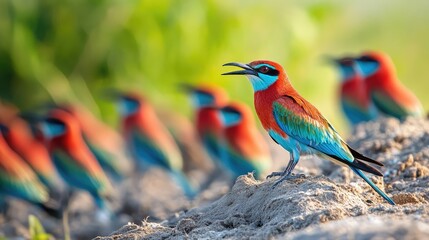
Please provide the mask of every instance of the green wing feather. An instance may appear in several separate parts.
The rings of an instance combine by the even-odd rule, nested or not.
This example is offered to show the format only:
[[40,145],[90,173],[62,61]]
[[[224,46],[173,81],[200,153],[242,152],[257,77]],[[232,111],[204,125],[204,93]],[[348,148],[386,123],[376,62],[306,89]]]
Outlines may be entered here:
[[335,130],[316,108],[309,103],[301,99],[297,99],[290,96],[284,96],[273,103],[273,113],[277,123],[283,131],[291,137],[303,144],[319,151],[327,155],[336,157],[349,162],[353,162],[354,158],[347,145]]

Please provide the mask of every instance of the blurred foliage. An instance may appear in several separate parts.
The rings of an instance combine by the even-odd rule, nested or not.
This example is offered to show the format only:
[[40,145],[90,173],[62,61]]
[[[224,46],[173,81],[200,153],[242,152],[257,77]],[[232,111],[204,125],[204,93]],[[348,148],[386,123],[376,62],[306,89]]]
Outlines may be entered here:
[[221,77],[221,73],[229,69],[221,67],[222,63],[233,61],[248,62],[261,58],[274,60],[283,63],[295,87],[309,100],[313,103],[337,126],[345,126],[336,99],[337,75],[333,68],[323,61],[323,55],[337,55],[347,53],[358,53],[367,49],[383,50],[391,55],[398,69],[398,73],[403,82],[416,93],[427,108],[429,97],[424,91],[429,87],[425,70],[429,49],[425,47],[429,39],[429,34],[427,30],[429,2],[421,0],[413,1],[390,0],[380,1],[324,1],[300,0],[292,1],[270,0],[265,1],[247,0],[234,1],[164,0],[95,0],[91,1],[75,0],[56,1],[52,0],[28,1],[24,0],[0,0],[0,96],[25,110],[30,109],[45,101],[80,101],[110,122],[115,120],[114,106],[100,97],[104,88],[138,89],[148,96],[155,105],[164,108],[189,113],[188,101],[177,89],[177,84],[184,81],[193,83],[208,82],[226,87],[233,98],[252,104],[252,92],[250,84],[242,77]]
[[46,233],[41,223],[37,217],[33,215],[29,215],[29,228],[30,236],[31,240],[46,240],[53,239],[52,235]]

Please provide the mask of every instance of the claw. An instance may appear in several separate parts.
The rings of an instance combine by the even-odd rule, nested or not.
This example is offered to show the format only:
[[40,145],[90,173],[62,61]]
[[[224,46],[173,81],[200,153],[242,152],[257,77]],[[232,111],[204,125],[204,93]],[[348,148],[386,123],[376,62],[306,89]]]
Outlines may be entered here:
[[267,176],[266,179],[272,178],[273,177],[282,176],[283,174],[283,172],[273,172]]
[[272,187],[272,189],[276,188],[279,184],[288,179],[292,177],[291,175],[286,175],[282,177],[276,181]]

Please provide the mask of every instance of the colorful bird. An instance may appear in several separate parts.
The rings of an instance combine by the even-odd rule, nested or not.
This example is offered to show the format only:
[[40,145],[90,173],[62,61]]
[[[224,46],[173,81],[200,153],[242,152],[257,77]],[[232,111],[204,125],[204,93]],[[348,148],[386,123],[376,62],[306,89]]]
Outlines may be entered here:
[[39,180],[37,176],[24,160],[21,159],[20,156],[11,149],[4,138],[3,133],[0,133],[0,196],[11,196],[25,200],[38,205],[47,202],[49,197],[47,190],[43,184]]
[[423,112],[422,105],[414,94],[403,86],[397,78],[395,68],[393,63],[389,56],[381,52],[367,52],[355,59],[355,60],[365,80],[365,84],[373,102],[379,111],[389,116],[395,117],[399,119],[403,119],[407,116],[421,116]]
[[59,109],[55,109],[50,111],[46,119],[41,122],[41,129],[47,142],[48,149],[55,165],[59,173],[68,185],[89,192],[93,197],[98,207],[102,210],[108,210],[104,199],[109,193],[111,189],[110,184],[105,174],[83,139],[81,130],[79,124],[73,116],[64,110]]
[[283,181],[288,178],[298,162],[301,154],[319,154],[332,161],[338,164],[348,166],[358,175],[362,178],[379,194],[392,205],[396,203],[391,199],[370,180],[362,171],[368,172],[380,176],[384,175],[379,171],[365,162],[376,164],[382,166],[380,162],[374,160],[364,156],[351,148],[346,143],[331,125],[313,105],[300,96],[291,84],[286,73],[281,65],[272,61],[260,60],[248,64],[234,63],[228,63],[223,66],[236,66],[242,68],[242,70],[225,73],[222,75],[246,75],[252,84],[254,91],[254,102],[257,114],[263,126],[273,140],[279,144],[290,153],[290,160],[286,168],[283,172],[274,172],[268,177],[281,176],[274,186],[276,186]]
[[183,190],[186,195],[191,198],[195,196],[195,191],[182,171],[183,165],[183,160],[180,151],[173,138],[167,129],[159,119],[152,106],[138,94],[134,93],[127,93],[123,94],[118,94],[120,112],[122,120],[122,128],[124,137],[128,145],[130,153],[133,157],[138,168],[144,170],[150,167],[158,167],[168,172],[171,177]]
[[230,170],[233,172],[234,179],[239,176],[250,172],[254,172],[257,178],[261,178],[261,174],[271,167],[271,158],[269,148],[263,137],[257,128],[250,109],[247,105],[236,102],[235,103],[231,103],[224,107],[218,109],[219,114],[224,126],[225,144],[222,145],[224,154]]
[[221,88],[213,86],[199,86],[183,85],[183,87],[190,95],[196,112],[195,117],[195,122],[198,134],[202,142],[204,147],[212,160],[214,161],[215,165],[221,168],[228,168],[228,164],[222,159],[222,154],[221,143],[223,140],[223,125],[219,115],[215,107],[222,107],[227,103],[228,99],[226,92]]
[[82,131],[84,139],[89,148],[94,155],[104,171],[116,181],[123,179],[124,171],[123,165],[127,164],[127,158],[125,157],[124,144],[120,135],[108,126],[99,120],[90,112],[82,106],[68,104],[58,105],[57,107],[71,113],[78,122]]
[[341,77],[340,90],[340,100],[342,109],[347,118],[352,125],[354,125],[376,119],[377,115],[377,111],[372,102],[368,93],[363,79],[353,59],[348,57],[343,57],[345,58],[332,59],[334,63],[338,68]]
[[43,184],[47,186],[51,190],[55,190],[58,188],[57,175],[54,164],[53,164],[48,151],[44,145],[33,137],[28,124],[23,119],[16,117],[6,126],[1,124],[0,128],[4,137],[11,148],[28,164],[37,175]]

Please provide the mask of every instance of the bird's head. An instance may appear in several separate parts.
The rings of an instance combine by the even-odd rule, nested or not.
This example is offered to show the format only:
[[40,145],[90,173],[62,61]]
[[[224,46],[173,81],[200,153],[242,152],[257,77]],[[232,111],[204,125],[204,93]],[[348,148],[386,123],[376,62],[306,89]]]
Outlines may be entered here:
[[190,95],[195,108],[200,109],[200,108],[218,106],[224,105],[227,101],[228,98],[226,92],[221,88],[214,86],[205,86],[207,85],[194,86],[186,84],[181,84],[181,88],[185,91]]
[[283,79],[287,79],[286,73],[281,65],[277,63],[271,61],[265,60],[258,60],[252,62],[248,64],[238,63],[233,62],[224,64],[223,66],[234,66],[242,68],[244,70],[241,70],[224,73],[221,75],[245,75],[250,81],[252,85],[255,92],[267,89],[269,87],[277,81]]
[[143,97],[139,94],[136,92],[125,92],[112,89],[109,89],[105,91],[105,93],[106,97],[117,102],[117,109],[120,115],[124,118],[134,114],[139,111],[139,110],[145,101]]
[[229,127],[237,125],[242,121],[242,115],[238,108],[233,107],[235,106],[227,105],[229,106],[222,107],[218,109],[218,111],[220,118],[222,122],[225,127]]
[[355,62],[356,62],[359,69],[363,76],[364,77],[368,77],[380,72],[394,73],[395,72],[394,65],[390,57],[386,54],[381,52],[372,51],[363,53],[360,57],[355,58]]
[[227,127],[235,126],[241,123],[246,122],[252,119],[252,113],[249,107],[243,103],[236,102],[232,102],[225,106],[217,109],[221,120],[222,120],[224,126]]
[[71,129],[79,129],[79,126],[77,122],[71,114],[61,109],[53,109],[48,113],[47,117],[41,120],[39,124],[42,133],[45,139],[49,140],[57,137],[65,135]]
[[140,108],[142,104],[143,100],[141,97],[135,94],[123,94],[119,99],[119,103],[118,101],[119,107],[119,111],[122,117],[126,117],[134,114],[139,111]]
[[333,63],[337,67],[340,72],[342,81],[346,81],[351,78],[355,76],[357,73],[357,67],[355,62],[353,58],[349,57],[342,57],[340,58],[329,58],[328,60]]

